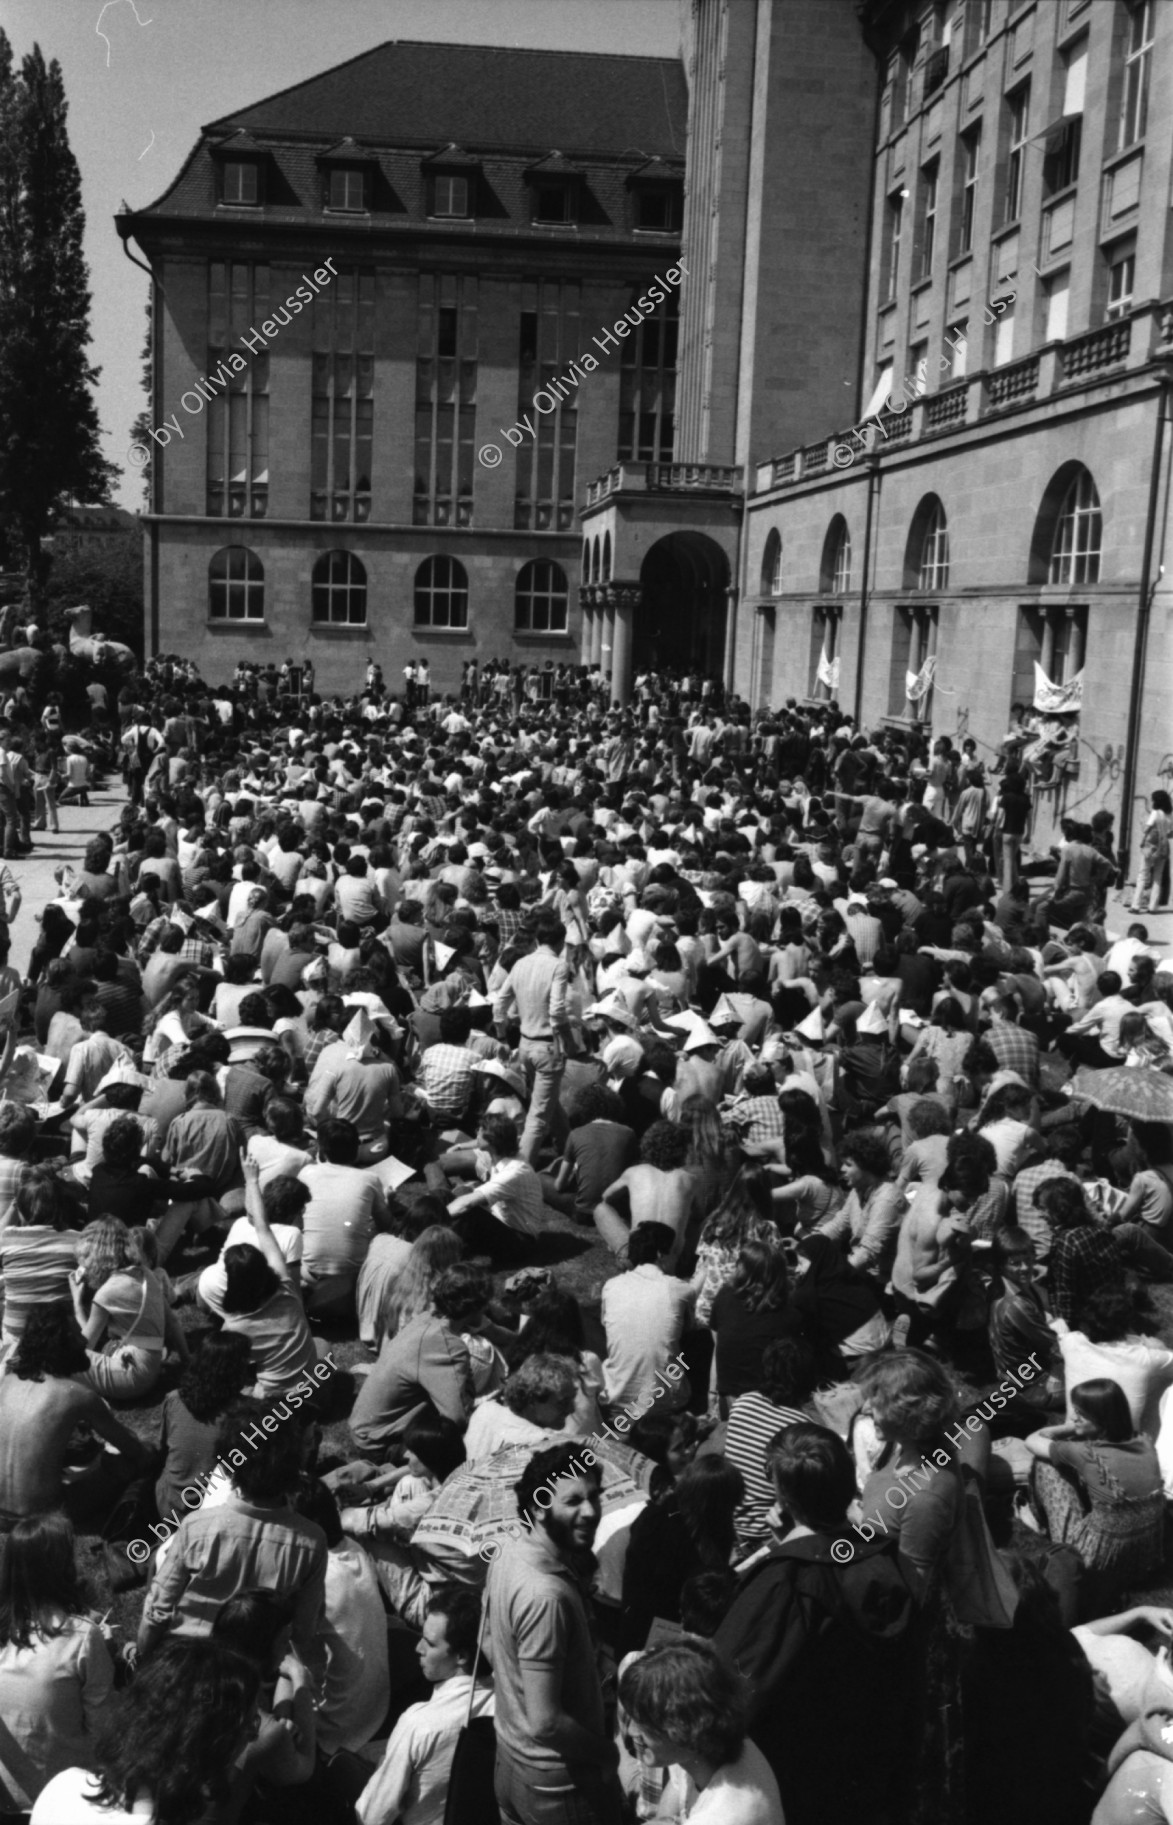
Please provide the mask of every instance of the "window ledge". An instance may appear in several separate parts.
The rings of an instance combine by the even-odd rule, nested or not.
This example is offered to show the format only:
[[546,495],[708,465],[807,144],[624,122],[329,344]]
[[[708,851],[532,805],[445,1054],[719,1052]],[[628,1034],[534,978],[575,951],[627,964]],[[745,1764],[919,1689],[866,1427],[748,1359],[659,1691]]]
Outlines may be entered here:
[[1102,165],[1102,172],[1109,173],[1144,151],[1145,139],[1142,137],[1104,159]]
[[263,202],[253,203],[230,202],[219,198],[215,207],[222,209],[245,212],[262,212],[264,208]]
[[1044,197],[1041,206],[1044,213],[1072,197],[1077,193],[1078,189],[1078,179]]
[[414,624],[411,630],[412,634],[417,637],[438,638],[444,640],[466,640],[471,638],[471,627],[435,627],[428,625]]
[[527,629],[528,630],[515,629],[513,636],[516,641],[522,643],[537,643],[546,644],[553,642],[573,643],[572,632],[568,629],[546,631]]
[[324,204],[323,209],[323,215],[332,216],[358,218],[369,218],[371,212],[369,207],[364,206],[360,208],[348,208],[343,206]]
[[224,617],[210,617],[206,618],[206,626],[211,630],[226,632],[240,632],[245,633],[268,632],[267,624],[264,618],[258,619],[231,619]]
[[329,638],[366,637],[371,633],[370,623],[359,624],[311,622],[308,631],[313,637],[323,636]]

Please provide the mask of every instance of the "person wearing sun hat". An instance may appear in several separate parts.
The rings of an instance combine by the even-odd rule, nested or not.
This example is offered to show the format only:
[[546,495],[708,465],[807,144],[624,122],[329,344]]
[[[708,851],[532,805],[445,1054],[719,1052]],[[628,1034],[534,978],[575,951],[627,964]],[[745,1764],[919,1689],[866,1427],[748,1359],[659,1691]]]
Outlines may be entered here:
[[305,1096],[306,1119],[316,1124],[331,1116],[354,1124],[360,1138],[360,1164],[367,1164],[384,1157],[389,1150],[387,1121],[402,1116],[399,1071],[380,1050],[377,1031],[366,1008],[358,1008],[338,1041],[324,1048],[314,1068]]

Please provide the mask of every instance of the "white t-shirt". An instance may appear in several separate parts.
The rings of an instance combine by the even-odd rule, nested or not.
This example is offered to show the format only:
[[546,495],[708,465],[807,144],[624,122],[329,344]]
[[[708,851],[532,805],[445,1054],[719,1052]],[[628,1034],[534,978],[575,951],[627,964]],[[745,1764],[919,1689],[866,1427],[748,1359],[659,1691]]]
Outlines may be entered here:
[[149,1800],[138,1802],[132,1812],[100,1806],[93,1796],[96,1777],[87,1770],[75,1767],[58,1774],[43,1788],[32,1809],[32,1819],[36,1825],[92,1825],[143,1825],[143,1821],[153,1819],[153,1807]]
[[1070,1424],[1075,1417],[1070,1398],[1072,1388],[1086,1381],[1103,1378],[1115,1380],[1126,1396],[1134,1426],[1148,1438],[1155,1441],[1160,1423],[1161,1396],[1173,1381],[1173,1354],[1157,1338],[1138,1336],[1107,1342],[1093,1342],[1082,1332],[1073,1330],[1059,1337],[1067,1396],[1067,1417]]
[[[219,1259],[202,1271],[198,1284],[199,1296],[214,1313],[222,1316],[222,1301],[227,1288],[227,1276],[223,1264],[223,1251],[231,1246],[240,1245],[258,1246],[256,1230],[247,1216],[240,1216],[231,1226]],[[303,1231],[291,1225],[271,1225],[271,1233],[285,1262],[291,1266],[301,1262],[303,1253]]]
[[677,1810],[663,1809],[668,1815],[691,1825],[785,1825],[777,1779],[761,1752],[748,1738],[738,1759],[718,1769],[703,1792],[698,1794],[690,1777],[679,1767],[673,1767],[665,1796]]

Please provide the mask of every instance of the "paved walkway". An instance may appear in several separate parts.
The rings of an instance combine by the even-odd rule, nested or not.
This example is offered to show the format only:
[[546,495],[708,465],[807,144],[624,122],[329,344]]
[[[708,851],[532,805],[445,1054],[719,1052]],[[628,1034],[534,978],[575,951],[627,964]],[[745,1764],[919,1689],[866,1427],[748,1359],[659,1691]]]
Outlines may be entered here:
[[53,870],[64,861],[80,869],[87,843],[94,835],[114,829],[127,795],[122,779],[115,773],[100,790],[90,790],[88,808],[69,803],[59,808],[60,834],[33,831],[34,853],[8,864],[22,888],[22,907],[11,929],[12,941],[10,961],[24,976],[27,972],[29,958],[38,934],[40,916],[46,902],[59,896]]

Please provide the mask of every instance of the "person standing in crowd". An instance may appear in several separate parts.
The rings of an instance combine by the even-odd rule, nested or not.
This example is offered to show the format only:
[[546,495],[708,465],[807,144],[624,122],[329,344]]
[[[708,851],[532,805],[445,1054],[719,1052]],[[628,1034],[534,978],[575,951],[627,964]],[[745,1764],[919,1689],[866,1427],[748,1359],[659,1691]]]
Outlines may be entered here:
[[490,1566],[486,1592],[490,1654],[495,1677],[497,1746],[496,1791],[504,1825],[619,1825],[619,1792],[615,1776],[616,1750],[608,1735],[590,1622],[581,1579],[600,1520],[600,1477],[593,1464],[583,1468],[572,1445],[557,1445],[533,1454],[516,1489],[518,1514],[532,1531],[503,1545]]

